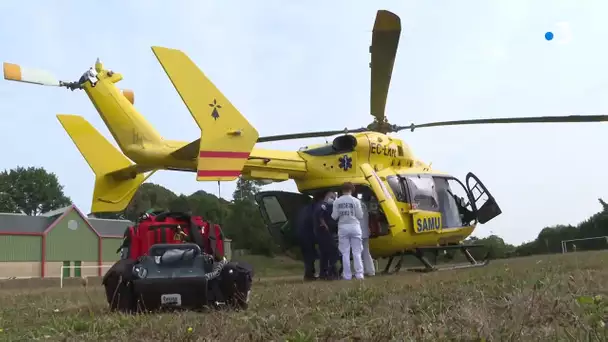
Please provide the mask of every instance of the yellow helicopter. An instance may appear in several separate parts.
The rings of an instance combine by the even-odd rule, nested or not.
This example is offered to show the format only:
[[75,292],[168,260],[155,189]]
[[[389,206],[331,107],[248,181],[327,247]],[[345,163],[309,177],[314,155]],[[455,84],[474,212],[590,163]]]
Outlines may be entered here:
[[[608,121],[607,115],[500,118],[451,121],[404,126],[391,125],[385,117],[385,104],[401,30],[400,17],[388,11],[379,10],[374,23],[371,48],[371,113],[375,120],[364,128],[279,135],[263,137],[214,85],[185,53],[175,49],[152,47],[153,52],[201,130],[201,138],[191,142],[164,139],[134,107],[134,92],[115,87],[122,78],[121,74],[105,68],[99,60],[75,82],[58,81],[50,72],[23,68],[15,64],[4,63],[4,78],[10,80],[85,91],[119,146],[121,153],[80,115],[57,115],[60,122],[96,175],[91,212],[115,212],[124,210],[141,184],[154,172],[161,169],[196,172],[198,181],[230,181],[240,177],[278,182],[293,179],[301,193],[266,191],[258,194],[257,203],[272,235],[280,240],[293,235],[292,221],[300,208],[312,200],[310,194],[338,189],[345,181],[355,183],[358,192],[370,203],[370,252],[374,258],[390,258],[384,271],[388,272],[394,257],[402,257],[395,270],[400,269],[403,254],[415,255],[424,265],[423,270],[439,270],[424,257],[425,252],[452,249],[461,250],[471,264],[448,268],[484,266],[488,260],[476,261],[468,251],[477,245],[462,244],[479,223],[484,224],[501,214],[501,210],[487,189],[473,173],[467,174],[463,182],[446,173],[435,170],[415,157],[406,143],[387,134],[419,128],[458,125],[500,123],[589,122]],[[258,148],[256,143],[337,135],[331,143],[305,147],[297,151],[282,151]]]

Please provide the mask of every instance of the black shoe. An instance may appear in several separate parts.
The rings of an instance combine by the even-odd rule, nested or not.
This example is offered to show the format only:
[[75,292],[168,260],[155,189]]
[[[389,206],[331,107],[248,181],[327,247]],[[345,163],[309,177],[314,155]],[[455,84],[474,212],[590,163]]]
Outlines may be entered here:
[[330,279],[331,277],[331,276],[327,274],[320,274],[319,277],[320,280],[332,280]]
[[313,275],[311,276],[304,276],[304,281],[313,281],[318,280],[318,277],[317,277]]
[[330,281],[338,279],[338,276],[334,274],[330,274],[323,276],[322,279],[328,281]]

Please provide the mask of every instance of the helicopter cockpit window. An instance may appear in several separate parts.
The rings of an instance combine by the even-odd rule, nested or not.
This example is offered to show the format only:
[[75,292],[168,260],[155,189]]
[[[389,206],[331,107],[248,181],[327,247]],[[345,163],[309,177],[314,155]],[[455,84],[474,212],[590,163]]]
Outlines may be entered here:
[[397,201],[407,203],[407,199],[406,192],[400,180],[397,176],[391,175],[386,178],[387,182],[391,189]]
[[436,191],[439,202],[439,205],[442,216],[442,227],[447,228],[463,227],[463,220],[461,217],[461,210],[464,209],[459,207],[462,203],[462,199],[466,194],[464,187],[458,182],[456,180],[443,177],[433,177]]
[[435,189],[435,185],[432,177],[425,175],[406,176],[405,177],[411,198],[411,203],[415,209],[439,212],[439,203]]

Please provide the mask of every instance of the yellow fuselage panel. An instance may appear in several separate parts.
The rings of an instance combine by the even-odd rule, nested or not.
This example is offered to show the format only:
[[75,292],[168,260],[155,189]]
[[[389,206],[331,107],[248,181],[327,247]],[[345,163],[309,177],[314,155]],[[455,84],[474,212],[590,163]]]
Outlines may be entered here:
[[98,80],[94,87],[90,82],[86,82],[83,87],[87,95],[122,150],[127,150],[129,145],[141,145],[147,142],[153,144],[159,143],[162,139],[161,137],[151,124],[138,112],[129,100],[114,84],[122,79],[123,75],[106,70],[100,70],[97,76]]
[[365,135],[367,139],[367,147],[361,147],[360,153],[364,153],[368,156],[367,161],[375,170],[381,170],[392,167],[407,167],[412,166],[413,155],[408,145],[399,139],[396,139],[386,135],[374,132],[367,132],[365,133],[360,133]]
[[307,167],[307,178],[316,179],[339,178],[346,178],[357,177],[359,171],[357,167],[359,158],[357,151],[339,154],[335,154],[324,156],[315,156],[307,154],[304,152],[298,152],[301,158],[306,161]]
[[[393,167],[398,168],[407,167],[413,164],[413,156],[408,146],[399,139],[395,139],[383,134],[372,132],[352,134],[358,140],[354,151],[321,156],[308,154],[305,150],[298,152],[302,159],[306,161],[307,167],[306,177],[295,181],[300,191],[338,186],[347,181],[357,184],[366,184],[367,182],[359,166],[364,163],[370,164],[376,171],[387,170],[392,173]],[[327,146],[331,144],[310,146],[307,150]]]
[[[269,150],[253,148],[249,159],[245,164],[243,170],[243,174],[249,174],[253,171],[268,171],[266,177],[260,176],[255,178],[265,178],[277,180],[285,180],[284,176],[279,179],[268,176],[274,172],[281,174],[287,175],[287,179],[291,178],[296,179],[303,176],[306,172],[306,163],[296,152]],[[197,159],[187,160],[182,160],[171,156],[171,153],[188,144],[184,141],[179,147],[174,140],[171,144],[144,145],[132,145],[127,147],[125,154],[136,163],[144,165],[162,165],[168,168],[179,168],[189,171],[196,172],[197,168]]]

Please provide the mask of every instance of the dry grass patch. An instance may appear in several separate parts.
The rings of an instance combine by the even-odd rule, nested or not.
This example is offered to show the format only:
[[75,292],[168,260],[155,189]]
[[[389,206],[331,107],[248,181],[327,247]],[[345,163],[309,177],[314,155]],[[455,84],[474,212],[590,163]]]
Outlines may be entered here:
[[56,341],[212,341],[257,341],[370,340],[431,340],[444,339],[471,340],[475,339],[535,341],[540,340],[607,340],[608,336],[604,323],[607,317],[608,252],[591,252],[575,254],[533,257],[494,262],[485,268],[426,274],[406,274],[371,278],[364,281],[303,283],[296,278],[283,278],[254,282],[251,308],[245,312],[186,313],[130,316],[108,313],[102,287],[9,291],[0,291],[0,340],[13,341],[49,340]]

